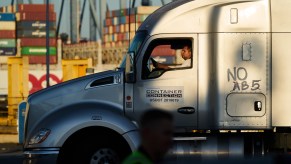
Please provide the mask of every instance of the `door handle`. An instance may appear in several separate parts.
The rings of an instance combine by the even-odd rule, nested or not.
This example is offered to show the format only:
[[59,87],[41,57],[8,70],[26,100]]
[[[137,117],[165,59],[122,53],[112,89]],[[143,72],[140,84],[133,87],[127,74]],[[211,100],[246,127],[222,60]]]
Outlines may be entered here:
[[195,113],[195,108],[191,107],[183,107],[178,109],[178,113],[185,114],[191,114]]

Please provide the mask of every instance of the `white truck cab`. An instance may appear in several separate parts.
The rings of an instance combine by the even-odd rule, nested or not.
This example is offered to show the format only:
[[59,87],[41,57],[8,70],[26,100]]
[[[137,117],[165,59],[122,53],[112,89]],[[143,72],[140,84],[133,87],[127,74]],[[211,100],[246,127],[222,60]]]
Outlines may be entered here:
[[[279,132],[288,133],[291,125],[291,113],[289,105],[291,98],[291,73],[288,69],[291,49],[291,20],[287,16],[291,14],[291,0],[178,0],[162,7],[149,16],[138,30],[122,65],[123,69],[95,74],[60,84],[31,95],[27,101],[25,140],[25,153],[30,156],[57,154],[59,162],[80,160],[86,162],[97,163],[101,160],[108,159],[119,161],[138,146],[139,141],[138,130],[138,120],[142,113],[151,108],[156,108],[171,112],[175,119],[175,145],[169,154],[177,156],[194,152],[199,152],[191,155],[203,157],[211,155],[218,157],[226,151],[228,156],[250,154],[257,154],[261,155],[268,151],[287,146],[283,143],[277,144],[267,142],[267,138],[282,138]],[[185,45],[191,50],[191,58],[188,65],[183,64],[184,60],[181,56],[181,52]],[[168,67],[168,69],[160,69],[153,66],[155,61]],[[195,146],[194,141],[200,140],[204,141]],[[236,133],[222,133],[226,131]],[[197,130],[202,133],[195,133]]]

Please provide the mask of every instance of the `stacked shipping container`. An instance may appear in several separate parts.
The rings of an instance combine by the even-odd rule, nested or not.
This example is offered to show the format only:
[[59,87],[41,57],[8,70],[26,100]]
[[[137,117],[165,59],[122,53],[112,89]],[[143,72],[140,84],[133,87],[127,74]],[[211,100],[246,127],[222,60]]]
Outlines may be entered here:
[[16,55],[16,45],[17,47],[16,41],[15,28],[16,30],[15,15],[16,14],[10,13],[0,13],[0,55],[3,56],[11,56]]
[[[17,27],[17,37],[21,47],[21,55],[29,56],[29,64],[45,64],[46,60],[46,29],[46,5],[42,4],[19,4],[18,7],[18,12],[16,13]],[[57,47],[56,40],[57,42],[56,35],[56,14],[54,11],[54,7],[51,3],[49,6],[49,30],[50,28],[49,35],[49,45],[50,63],[53,64],[57,63],[57,50],[56,45]]]
[[16,11],[16,5],[8,5],[10,6],[6,6],[0,7],[0,13],[15,13]]
[[106,19],[104,20],[103,39],[103,46],[106,48],[120,46],[125,46],[127,47],[129,43],[129,40],[132,40],[135,34],[135,32],[143,21],[147,18],[148,15],[155,11],[159,7],[149,6],[140,6],[142,7],[137,7],[129,10],[127,9],[115,10],[111,11],[107,11],[106,15]]

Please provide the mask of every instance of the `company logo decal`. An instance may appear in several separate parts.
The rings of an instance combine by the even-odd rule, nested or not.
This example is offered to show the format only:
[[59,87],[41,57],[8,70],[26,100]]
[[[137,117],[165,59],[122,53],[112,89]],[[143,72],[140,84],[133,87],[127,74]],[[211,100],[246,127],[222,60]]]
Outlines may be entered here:
[[160,87],[158,88],[147,88],[145,91],[146,101],[147,99],[148,103],[157,103],[161,102],[166,103],[182,103],[183,101],[184,94],[183,87]]

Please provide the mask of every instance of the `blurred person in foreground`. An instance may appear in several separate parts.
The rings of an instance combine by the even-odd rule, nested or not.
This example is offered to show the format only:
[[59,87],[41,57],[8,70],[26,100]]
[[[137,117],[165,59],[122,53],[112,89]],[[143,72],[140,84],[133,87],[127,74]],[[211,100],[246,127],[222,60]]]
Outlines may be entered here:
[[123,164],[151,164],[162,163],[164,157],[170,148],[172,144],[172,136],[174,127],[173,122],[173,116],[169,113],[165,111],[157,110],[147,110],[142,116],[140,122],[140,128],[141,144],[138,149],[132,153],[129,157],[127,157]]

